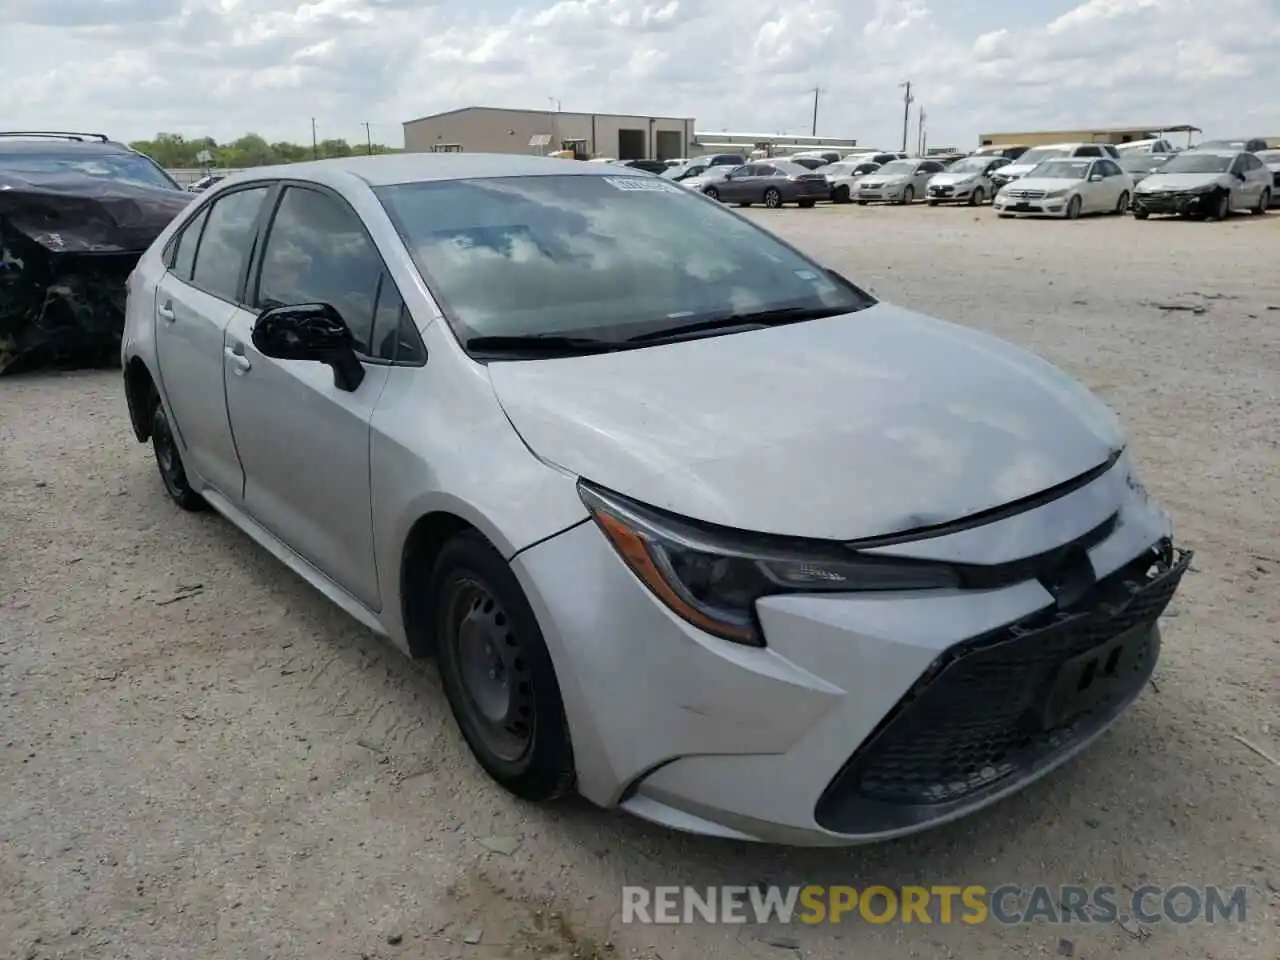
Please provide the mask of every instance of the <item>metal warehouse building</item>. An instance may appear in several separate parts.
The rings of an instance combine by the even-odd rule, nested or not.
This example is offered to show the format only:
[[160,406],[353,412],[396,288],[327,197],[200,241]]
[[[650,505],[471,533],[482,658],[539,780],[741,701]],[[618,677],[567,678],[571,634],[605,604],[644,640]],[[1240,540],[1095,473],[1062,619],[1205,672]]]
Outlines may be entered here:
[[1068,130],[1021,132],[985,133],[979,135],[979,146],[1003,145],[1036,146],[1060,143],[1074,143],[1078,142],[1116,144],[1163,137],[1172,133],[1188,134],[1201,132],[1198,127],[1184,124],[1131,128],[1101,128],[1089,130]]
[[587,155],[623,159],[673,159],[688,156],[694,139],[694,119],[682,118],[509,109],[472,106],[404,122],[403,129],[406,152],[454,151],[540,155],[575,144],[584,148]]

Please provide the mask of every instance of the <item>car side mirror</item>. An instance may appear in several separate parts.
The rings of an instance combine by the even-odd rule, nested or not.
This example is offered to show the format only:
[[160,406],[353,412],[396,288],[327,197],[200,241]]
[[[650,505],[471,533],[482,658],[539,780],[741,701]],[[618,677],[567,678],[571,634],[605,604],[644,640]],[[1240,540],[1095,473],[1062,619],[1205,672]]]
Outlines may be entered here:
[[1238,171],[1233,175],[1239,180],[1243,181],[1247,179],[1246,174],[1242,171]]
[[362,383],[366,371],[354,351],[354,337],[340,313],[328,302],[268,307],[258,317],[252,330],[252,341],[255,348],[265,356],[285,360],[298,360],[322,363],[333,368],[335,388],[351,393]]
[[1102,174],[1098,174],[1094,173],[1089,178],[1090,182],[1100,182],[1104,180],[1104,176]]

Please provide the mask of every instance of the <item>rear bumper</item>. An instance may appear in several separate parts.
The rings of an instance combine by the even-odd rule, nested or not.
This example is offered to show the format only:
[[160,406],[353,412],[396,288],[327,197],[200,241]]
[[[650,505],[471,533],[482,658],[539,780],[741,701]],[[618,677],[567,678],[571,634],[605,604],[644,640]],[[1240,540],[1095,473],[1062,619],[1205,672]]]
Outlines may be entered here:
[[[1014,528],[1041,538],[1032,554],[1074,543],[1101,580],[1085,599],[1061,610],[1035,576],[992,589],[829,596],[779,596],[760,601],[756,610],[769,646],[749,649],[708,636],[675,617],[643,587],[590,522],[521,553],[513,563],[540,621],[560,680],[573,741],[581,792],[589,799],[678,829],[745,840],[806,845],[849,845],[901,836],[963,816],[1026,786],[1083,749],[1137,699],[1160,654],[1157,620],[1179,582],[1190,556],[1168,548],[1157,560],[1150,547],[1170,536],[1166,514],[1127,484],[1127,470],[1118,467],[1089,486],[1033,512],[912,548],[939,556],[982,552],[990,563],[1020,562],[1017,556],[995,556],[1015,541]],[[1092,662],[1098,694],[1062,699]],[[1125,637],[1113,663],[1108,644]]]

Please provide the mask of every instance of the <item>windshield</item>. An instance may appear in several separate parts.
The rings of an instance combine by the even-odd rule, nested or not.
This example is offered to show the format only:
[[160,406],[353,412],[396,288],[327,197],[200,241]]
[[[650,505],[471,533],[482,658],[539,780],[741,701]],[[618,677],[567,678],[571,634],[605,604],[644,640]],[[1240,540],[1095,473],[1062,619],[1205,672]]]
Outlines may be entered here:
[[72,153],[64,151],[52,151],[46,154],[33,152],[6,155],[3,160],[3,169],[19,174],[71,174],[109,181],[166,189],[180,189],[174,181],[149,159],[139,154],[131,153],[108,154]]
[[995,158],[989,157],[969,157],[958,161],[947,168],[948,172],[961,173],[983,173],[995,162]]
[[888,175],[908,174],[913,173],[916,169],[917,165],[914,161],[906,160],[896,160],[886,164],[879,168],[878,172]]
[[1082,180],[1087,177],[1091,161],[1087,159],[1065,160],[1054,159],[1040,163],[1027,173],[1026,179],[1041,178]]
[[376,188],[376,193],[458,336],[464,341],[476,336],[588,336],[614,340],[683,325],[697,319],[788,308],[852,311],[868,305],[865,293],[836,282],[821,268],[767,232],[695,193],[655,177],[560,175],[411,183]]
[[1147,172],[1163,165],[1168,159],[1168,155],[1143,153],[1123,156],[1119,162],[1121,167],[1128,172]]
[[1160,173],[1176,174],[1181,173],[1222,173],[1228,170],[1234,158],[1230,156],[1217,154],[1188,152],[1173,157],[1160,167]]
[[869,165],[864,161],[840,161],[820,168],[817,172],[834,177],[849,176],[865,172],[869,169],[875,169],[874,165]]
[[1052,148],[1046,147],[1028,150],[1015,162],[1021,166],[1034,165],[1048,159],[1067,156],[1070,151],[1065,148]]

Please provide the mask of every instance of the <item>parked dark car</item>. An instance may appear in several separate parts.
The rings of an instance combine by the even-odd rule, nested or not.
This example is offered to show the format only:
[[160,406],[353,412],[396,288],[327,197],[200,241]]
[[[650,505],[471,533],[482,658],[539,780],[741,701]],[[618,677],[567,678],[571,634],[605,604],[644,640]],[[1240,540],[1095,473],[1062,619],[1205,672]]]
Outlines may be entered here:
[[786,203],[793,202],[802,207],[813,207],[818,200],[827,200],[830,196],[830,187],[826,177],[801,165],[781,160],[749,162],[734,170],[717,185],[719,199],[746,207],[758,202],[769,208],[781,207]]
[[178,212],[195,199],[150,158],[101,134],[17,131],[0,133],[0,375],[42,367],[85,367],[119,363],[127,278],[139,258]]

